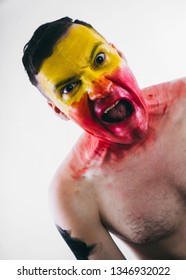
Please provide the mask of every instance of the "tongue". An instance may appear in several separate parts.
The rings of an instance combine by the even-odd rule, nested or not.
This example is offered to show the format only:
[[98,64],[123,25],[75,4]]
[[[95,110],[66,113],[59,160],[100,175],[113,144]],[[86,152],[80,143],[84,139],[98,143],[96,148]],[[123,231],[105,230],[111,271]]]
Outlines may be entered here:
[[111,118],[116,119],[121,119],[125,118],[127,114],[127,110],[125,105],[124,103],[120,101],[115,107],[108,111],[107,116],[108,114]]
[[118,102],[116,106],[111,109],[106,113],[103,114],[103,120],[107,122],[118,122],[124,120],[127,116],[127,109],[125,104],[126,103],[121,101],[119,102]]

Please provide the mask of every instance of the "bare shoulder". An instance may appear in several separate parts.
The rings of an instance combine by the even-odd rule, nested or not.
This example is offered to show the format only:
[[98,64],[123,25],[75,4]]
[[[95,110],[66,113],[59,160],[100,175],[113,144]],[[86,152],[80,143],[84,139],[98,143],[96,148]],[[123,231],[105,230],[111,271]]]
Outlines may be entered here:
[[99,212],[95,197],[92,189],[89,182],[82,178],[73,178],[70,166],[72,160],[70,155],[61,165],[58,169],[52,181],[50,188],[49,199],[52,212],[55,223],[66,229],[74,227],[75,224],[77,230],[77,223],[82,226],[83,221],[94,220],[94,222],[99,219]]
[[167,95],[171,96],[171,95],[176,98],[181,97],[181,98],[185,98],[186,96],[186,77],[181,77],[183,78],[180,78],[165,82],[156,84],[154,85],[143,88],[142,91],[143,94],[147,99],[152,98],[153,94],[154,96],[154,97],[159,95],[163,97],[164,95],[162,95],[164,92],[165,96]]

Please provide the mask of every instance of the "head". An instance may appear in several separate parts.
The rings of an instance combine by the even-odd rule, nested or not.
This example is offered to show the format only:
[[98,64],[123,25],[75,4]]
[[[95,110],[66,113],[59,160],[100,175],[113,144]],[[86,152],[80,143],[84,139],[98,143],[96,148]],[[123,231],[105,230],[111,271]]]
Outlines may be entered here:
[[56,21],[42,25],[35,32],[33,36],[24,49],[23,63],[30,79],[31,83],[36,86],[39,90],[46,98],[48,103],[58,115],[64,119],[72,119],[85,130],[103,141],[124,144],[130,144],[140,140],[145,135],[147,128],[147,115],[145,105],[135,79],[123,55],[115,48],[113,44],[109,44],[92,26],[84,22],[77,20],[73,21],[67,17]]

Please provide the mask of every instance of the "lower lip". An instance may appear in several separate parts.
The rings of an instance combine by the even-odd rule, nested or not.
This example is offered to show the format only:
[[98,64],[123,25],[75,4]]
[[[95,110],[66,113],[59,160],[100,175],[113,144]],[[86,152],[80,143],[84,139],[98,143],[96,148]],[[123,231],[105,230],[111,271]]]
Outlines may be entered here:
[[133,106],[133,110],[132,114],[125,119],[122,120],[117,122],[111,123],[101,120],[102,125],[106,128],[105,129],[109,130],[111,134],[115,137],[122,139],[129,142],[134,142],[134,137],[136,142],[138,138],[140,138],[143,133],[146,129],[146,123],[144,120],[144,112],[142,111],[140,106],[134,102],[129,101],[132,105]]
[[134,108],[134,112],[128,117],[122,120],[117,122],[118,121],[114,122],[110,123],[112,122],[106,122],[102,120],[101,121],[104,125],[108,127],[112,128],[116,127],[114,128],[121,128],[119,127],[123,128],[124,124],[125,126],[129,125],[130,122],[132,122],[132,120],[134,117],[135,113],[135,109]]

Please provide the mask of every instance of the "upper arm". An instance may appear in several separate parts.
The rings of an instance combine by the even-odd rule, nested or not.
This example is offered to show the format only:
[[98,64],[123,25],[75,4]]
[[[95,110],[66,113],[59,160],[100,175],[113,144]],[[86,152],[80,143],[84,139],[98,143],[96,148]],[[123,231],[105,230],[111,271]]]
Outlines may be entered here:
[[84,228],[82,228],[80,234],[76,234],[75,235],[73,226],[71,226],[71,230],[64,230],[61,226],[57,225],[56,225],[59,232],[74,254],[77,259],[82,260],[92,260],[90,259],[101,260],[111,259],[118,260],[125,259],[124,257],[112,239],[109,234],[104,228],[105,227],[99,228],[95,227],[93,231],[90,232],[90,235],[84,232]]
[[61,181],[53,184],[50,197],[53,215],[55,223],[59,232],[70,248],[78,260],[79,259],[125,259],[108,232],[100,221],[99,211],[94,198],[91,192],[86,192],[83,187],[79,187],[78,182],[70,180]]

